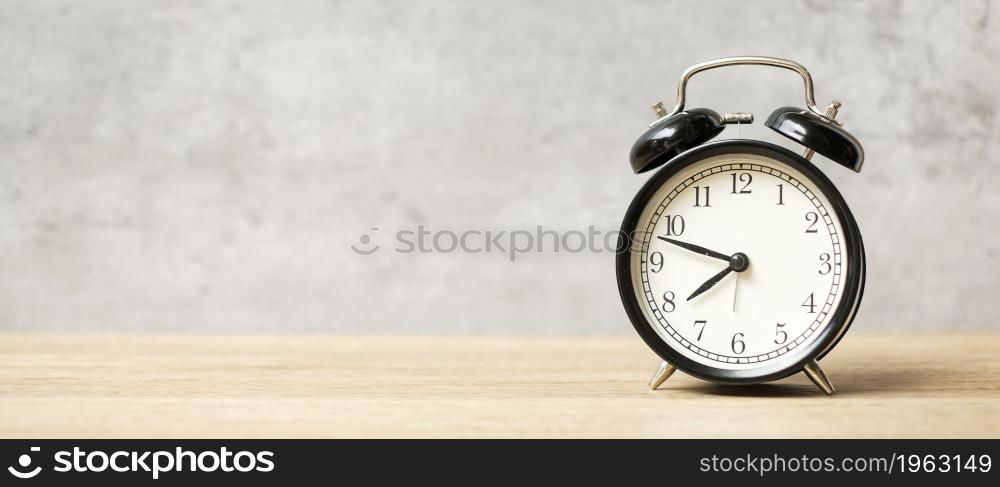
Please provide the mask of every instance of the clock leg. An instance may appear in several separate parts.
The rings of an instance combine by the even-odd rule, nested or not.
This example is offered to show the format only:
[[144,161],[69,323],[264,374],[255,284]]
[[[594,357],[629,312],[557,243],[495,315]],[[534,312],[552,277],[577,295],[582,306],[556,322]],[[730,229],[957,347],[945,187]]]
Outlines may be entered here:
[[655,390],[675,372],[676,368],[667,362],[663,361],[656,372],[651,379],[649,383],[650,390]]
[[827,395],[832,395],[835,391],[835,389],[826,375],[815,360],[810,361],[804,366],[803,371],[812,382]]

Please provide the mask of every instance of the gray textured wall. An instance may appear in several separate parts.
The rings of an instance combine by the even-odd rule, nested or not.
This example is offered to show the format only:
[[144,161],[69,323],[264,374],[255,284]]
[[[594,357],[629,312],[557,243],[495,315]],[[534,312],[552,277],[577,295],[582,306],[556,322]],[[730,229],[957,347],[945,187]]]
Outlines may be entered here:
[[[509,262],[507,254],[405,254],[393,252],[392,233],[424,224],[428,229],[614,229],[644,177],[631,175],[625,158],[632,142],[651,119],[650,102],[671,99],[678,74],[692,63],[726,55],[763,54],[797,59],[813,72],[821,105],[833,96],[843,100],[842,119],[867,147],[867,165],[860,176],[819,160],[852,205],[866,238],[871,275],[857,328],[1000,329],[1000,243],[998,80],[1000,76],[1000,4],[993,2],[773,2],[379,1],[321,2],[3,1],[0,14],[0,329],[406,332],[630,332],[617,297],[611,253],[537,253]],[[702,74],[692,85],[691,103],[726,111],[754,111],[760,120],[775,106],[801,103],[801,83],[789,72],[746,68]],[[363,257],[349,248],[372,226],[380,251]],[[777,141],[759,122],[742,135]]]

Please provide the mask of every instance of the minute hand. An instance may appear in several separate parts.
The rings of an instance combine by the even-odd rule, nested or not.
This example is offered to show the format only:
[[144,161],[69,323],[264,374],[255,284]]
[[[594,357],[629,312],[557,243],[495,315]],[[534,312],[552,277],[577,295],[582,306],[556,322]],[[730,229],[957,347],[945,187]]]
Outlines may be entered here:
[[669,243],[706,256],[729,262],[731,258],[731,256],[718,252],[696,245],[676,240],[661,236],[656,237]]

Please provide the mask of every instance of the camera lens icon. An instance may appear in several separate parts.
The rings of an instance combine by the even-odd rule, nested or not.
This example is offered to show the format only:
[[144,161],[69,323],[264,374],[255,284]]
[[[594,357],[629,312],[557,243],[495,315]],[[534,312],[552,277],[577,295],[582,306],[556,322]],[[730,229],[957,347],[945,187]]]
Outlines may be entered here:
[[355,252],[362,255],[370,255],[379,250],[380,246],[377,244],[373,243],[373,234],[378,231],[378,227],[371,227],[371,234],[364,234],[360,236],[360,246],[351,245],[350,248]]
[[[20,471],[20,469],[10,466],[7,470],[14,476],[22,479],[31,478],[38,474],[41,470],[40,465],[31,470],[24,472]],[[18,457],[17,465],[18,464],[20,468],[27,469],[29,468],[32,462],[32,457],[28,454],[23,454]],[[40,451],[40,447],[30,447],[30,452],[36,452]]]

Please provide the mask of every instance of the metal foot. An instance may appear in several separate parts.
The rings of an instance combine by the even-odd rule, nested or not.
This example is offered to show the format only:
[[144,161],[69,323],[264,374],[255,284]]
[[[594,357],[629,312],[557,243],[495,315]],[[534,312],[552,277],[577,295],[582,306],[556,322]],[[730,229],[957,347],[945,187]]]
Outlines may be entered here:
[[812,360],[804,366],[803,371],[812,382],[827,395],[832,395],[836,390],[826,375],[815,360]]
[[656,372],[651,379],[649,383],[649,388],[654,391],[676,371],[675,367],[665,361],[663,361]]

